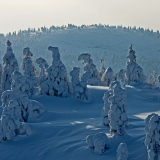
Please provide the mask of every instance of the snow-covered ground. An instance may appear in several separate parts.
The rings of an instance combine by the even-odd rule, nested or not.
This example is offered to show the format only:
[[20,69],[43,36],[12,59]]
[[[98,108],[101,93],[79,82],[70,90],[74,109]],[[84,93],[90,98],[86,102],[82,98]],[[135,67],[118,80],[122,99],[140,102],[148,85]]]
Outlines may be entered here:
[[[127,97],[126,106],[127,104],[129,122],[126,128],[126,135],[122,136],[116,136],[112,137],[109,131],[109,127],[102,125],[102,120],[101,116],[102,110],[104,103],[102,99],[104,92],[106,92],[108,88],[106,87],[102,87],[88,86],[91,100],[88,102],[84,102],[80,100],[76,99],[72,97],[67,98],[63,98],[51,96],[38,96],[33,98],[42,103],[45,107],[47,111],[42,117],[35,121],[30,121],[28,122],[31,128],[32,128],[33,134],[29,136],[19,136],[15,137],[14,141],[5,141],[0,144],[0,160],[30,160],[28,159],[36,160],[107,160],[105,159],[113,160],[117,159],[116,155],[116,151],[118,146],[121,142],[125,142],[127,144],[129,153],[129,160],[147,160],[147,150],[144,144],[145,134],[144,128],[145,126],[144,120],[149,113],[155,112],[160,114],[160,90],[143,89],[141,86],[126,86]],[[86,137],[89,135],[98,133],[101,132],[105,132],[109,138],[111,146],[104,154],[100,155],[95,153],[92,149],[88,148],[86,141]]]

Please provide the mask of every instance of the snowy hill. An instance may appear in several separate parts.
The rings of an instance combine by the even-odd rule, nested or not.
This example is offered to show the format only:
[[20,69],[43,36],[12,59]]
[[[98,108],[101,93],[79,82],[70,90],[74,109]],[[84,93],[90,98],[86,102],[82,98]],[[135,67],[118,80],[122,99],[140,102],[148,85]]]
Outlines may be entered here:
[[[112,137],[109,131],[109,127],[103,126],[102,123],[101,113],[102,113],[103,102],[102,98],[105,91],[106,92],[108,88],[106,87],[94,87],[88,86],[91,98],[90,102],[86,103],[71,97],[69,98],[62,98],[50,96],[40,96],[33,98],[42,103],[46,107],[47,111],[41,118],[34,122],[30,121],[29,123],[34,133],[30,136],[21,136],[15,137],[14,141],[7,141],[0,143],[0,156],[2,160],[12,159],[13,160],[26,160],[30,159],[41,160],[76,160],[86,159],[99,160],[106,160],[104,159],[116,160],[116,151],[118,146],[120,142],[124,142],[128,145],[129,155],[129,159],[136,160],[147,160],[147,151],[144,145],[144,141],[145,135],[144,126],[145,128],[144,119],[150,113],[155,112],[160,113],[159,108],[159,90],[141,89],[138,85],[137,87],[129,86],[126,87],[127,95],[127,104],[129,121],[126,130],[126,135],[122,136]],[[86,136],[92,134],[98,133],[99,132],[104,132],[108,135],[111,145],[110,149],[106,151],[103,155],[95,154],[92,149],[88,148],[87,144],[85,141]]]
[[0,56],[2,57],[5,52],[7,38],[11,41],[13,45],[13,50],[20,64],[23,56],[22,51],[24,47],[30,47],[30,48],[34,55],[34,60],[40,56],[44,58],[51,64],[51,56],[47,49],[49,45],[54,46],[58,46],[61,54],[62,60],[67,67],[68,71],[71,71],[74,66],[81,67],[82,69],[82,65],[77,59],[79,54],[86,52],[90,53],[94,62],[99,69],[100,65],[100,60],[104,58],[105,67],[111,67],[116,73],[120,68],[125,68],[127,51],[130,44],[133,44],[133,49],[136,51],[138,64],[142,66],[146,75],[150,75],[153,69],[154,70],[159,73],[160,67],[159,68],[160,52],[160,39],[159,32],[154,32],[151,30],[140,28],[133,28],[105,26],[100,26],[92,25],[94,26],[82,27],[59,27],[55,28],[51,27],[50,29],[42,28],[37,31],[29,29],[28,31],[19,31],[18,33],[8,34],[6,36],[0,35]]

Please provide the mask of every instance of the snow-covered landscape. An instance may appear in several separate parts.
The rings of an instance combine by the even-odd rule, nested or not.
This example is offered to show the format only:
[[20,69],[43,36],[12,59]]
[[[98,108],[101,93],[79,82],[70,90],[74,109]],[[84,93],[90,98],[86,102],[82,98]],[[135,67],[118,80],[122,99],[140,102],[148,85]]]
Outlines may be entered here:
[[2,160],[26,160],[30,159],[39,160],[85,160],[89,159],[96,160],[160,160],[160,129],[159,125],[160,119],[160,87],[159,66],[160,36],[159,32],[154,32],[148,29],[117,26],[100,25],[80,26],[68,25],[68,27],[63,26],[59,27],[42,28],[38,30],[30,29],[16,33],[4,35],[0,35],[0,52],[1,58],[0,77],[1,105],[0,112],[1,116],[0,125],[0,156]]

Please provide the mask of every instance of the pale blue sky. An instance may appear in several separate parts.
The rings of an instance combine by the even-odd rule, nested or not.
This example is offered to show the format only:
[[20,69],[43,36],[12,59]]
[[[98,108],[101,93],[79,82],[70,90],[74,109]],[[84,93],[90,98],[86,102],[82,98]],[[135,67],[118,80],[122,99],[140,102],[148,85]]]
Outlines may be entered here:
[[44,26],[49,27],[52,25],[61,25],[70,23],[78,25],[85,24],[93,24],[98,23],[114,25],[135,26],[139,26],[156,30],[160,30],[160,0],[7,0],[0,0],[0,33],[6,33],[10,31],[17,31],[21,29],[36,28]]

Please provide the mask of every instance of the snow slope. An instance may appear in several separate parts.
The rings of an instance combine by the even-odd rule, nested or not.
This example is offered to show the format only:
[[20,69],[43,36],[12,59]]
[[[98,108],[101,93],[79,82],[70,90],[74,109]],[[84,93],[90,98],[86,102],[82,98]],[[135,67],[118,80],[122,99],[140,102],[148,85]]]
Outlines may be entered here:
[[[143,143],[145,138],[144,125],[144,118],[150,113],[155,112],[160,114],[159,105],[160,107],[160,90],[143,89],[141,86],[126,86],[127,96],[127,104],[129,121],[126,130],[126,135],[122,136],[118,136],[112,137],[109,132],[109,127],[103,126],[102,124],[101,113],[103,105],[103,101],[102,99],[104,92],[109,88],[105,87],[100,87],[88,86],[91,98],[90,102],[84,102],[79,100],[72,97],[67,98],[63,98],[50,96],[38,96],[33,98],[42,103],[46,107],[47,111],[42,117],[37,120],[33,121],[28,121],[34,133],[30,136],[17,136],[14,141],[7,141],[0,143],[0,154],[1,160],[30,160],[28,159],[38,160],[86,160],[90,159],[95,160],[116,160],[116,151],[119,143],[124,142],[127,144],[129,152],[129,160],[147,160],[147,152],[146,148]],[[101,155],[94,153],[92,149],[88,148],[87,144],[85,141],[86,136],[92,134],[98,133],[99,132],[104,132],[108,135],[111,144],[111,148],[105,152],[105,154]]]

